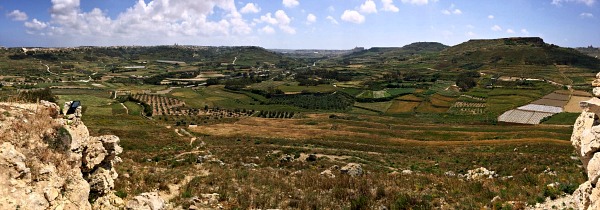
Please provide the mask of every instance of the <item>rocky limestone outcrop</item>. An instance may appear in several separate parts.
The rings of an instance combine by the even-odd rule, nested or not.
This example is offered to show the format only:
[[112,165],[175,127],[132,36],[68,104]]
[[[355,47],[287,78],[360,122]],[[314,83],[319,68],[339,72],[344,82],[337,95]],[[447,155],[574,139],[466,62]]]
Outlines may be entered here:
[[341,173],[343,174],[347,174],[354,177],[355,176],[359,176],[363,175],[363,170],[361,165],[357,163],[348,163],[347,165],[343,166],[340,170]]
[[135,197],[129,201],[128,202],[126,207],[127,209],[136,210],[159,210],[165,208],[165,201],[159,196],[158,192],[150,192],[148,193],[143,193]]
[[59,107],[55,104],[43,101],[38,104],[28,104],[0,103],[0,172],[0,209],[118,209],[124,207],[124,202],[118,197],[113,194],[114,181],[118,176],[113,165],[121,161],[118,155],[122,152],[118,137],[112,135],[96,137],[90,137],[87,127],[80,121],[80,112],[76,115],[64,119],[59,117]]
[[591,84],[594,88],[593,92],[595,97],[590,100],[581,102],[580,105],[583,109],[583,111],[574,124],[573,132],[571,138],[571,143],[575,148],[578,155],[583,164],[583,167],[588,177],[588,181],[580,185],[573,195],[573,199],[577,208],[582,210],[593,209],[600,209],[600,186],[597,184],[600,177],[600,124],[599,120],[600,112],[600,83],[600,72],[596,80]]

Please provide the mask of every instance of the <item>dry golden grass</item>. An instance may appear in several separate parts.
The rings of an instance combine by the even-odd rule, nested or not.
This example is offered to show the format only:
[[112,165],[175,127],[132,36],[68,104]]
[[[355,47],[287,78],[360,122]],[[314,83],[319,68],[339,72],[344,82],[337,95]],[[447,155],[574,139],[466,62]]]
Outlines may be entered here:
[[[318,118],[313,121],[302,119],[276,119],[256,118],[252,117],[243,119],[233,124],[219,124],[203,126],[199,126],[195,128],[190,128],[191,131],[206,135],[226,137],[232,137],[236,136],[249,137],[274,138],[291,139],[308,139],[315,138],[338,137],[353,137],[374,138],[378,135],[369,134],[365,134],[349,131],[331,130],[335,128],[333,124],[325,122],[319,122]],[[322,119],[324,117],[318,117]]]
[[[356,122],[338,123],[328,120],[326,115],[314,114],[307,119],[281,119],[247,118],[231,124],[219,124],[200,126],[189,129],[196,133],[217,137],[265,138],[294,140],[323,139],[369,139],[384,142],[408,144],[431,145],[450,145],[479,144],[483,145],[501,143],[550,142],[564,144],[568,144],[568,142],[548,137],[547,131],[531,131],[526,135],[521,135],[522,131],[483,132],[471,131],[460,131],[461,127],[457,127],[452,130],[438,130],[439,125],[429,124],[419,125],[413,129],[408,129],[404,126],[387,125],[383,123],[367,122]],[[514,136],[510,139],[495,140],[498,135]],[[363,144],[356,141],[354,144]]]
[[[209,192],[217,192],[223,196],[223,203],[226,208],[341,209],[352,208],[352,204],[361,199],[365,201],[363,208],[372,209],[382,205],[392,209],[437,208],[443,204],[451,209],[478,209],[488,204],[494,196],[500,195],[508,200],[520,202],[520,204],[535,202],[544,190],[536,187],[559,181],[568,184],[582,180],[582,176],[572,176],[566,172],[575,169],[578,162],[568,158],[572,149],[567,135],[556,135],[555,131],[563,127],[551,126],[522,127],[488,126],[473,127],[461,125],[419,124],[405,123],[393,117],[341,115],[331,120],[328,114],[309,114],[302,119],[270,119],[248,118],[231,124],[200,126],[192,131],[208,135],[203,138],[210,144],[214,154],[220,154],[224,162],[231,163],[227,168],[211,166],[211,175],[193,180],[186,188],[193,195]],[[481,166],[496,171],[502,176],[515,176],[511,179],[496,178],[479,182],[467,181],[444,175],[447,170],[462,173]],[[333,165],[342,166],[349,162],[360,162],[367,174],[358,178],[347,177],[333,169],[334,179],[318,174]],[[543,174],[549,163],[560,177]],[[285,154],[297,156],[292,162],[282,162],[279,158]],[[411,197],[414,203],[402,207],[403,196]],[[316,154],[317,161],[306,161],[307,154]],[[405,169],[417,171],[411,175],[396,173]],[[249,168],[239,163],[257,163],[256,167]],[[179,201],[184,207],[188,204],[184,198]]]
[[354,65],[349,65],[346,67],[351,68],[363,68],[364,66],[365,65],[357,64],[352,64]]
[[435,107],[440,107],[447,108],[451,107],[454,101],[456,101],[456,98],[448,97],[443,96],[438,94],[435,94],[431,96],[430,99],[431,104]]
[[582,112],[582,110],[579,104],[581,101],[585,101],[591,99],[591,97],[587,97],[577,96],[573,95],[568,102],[564,107],[564,110],[565,112],[578,113]]
[[445,113],[448,109],[451,106],[445,107],[438,107],[434,106],[431,102],[423,102],[417,107],[416,111],[422,113]]
[[393,114],[400,113],[413,112],[416,107],[420,104],[420,102],[400,101],[396,100],[389,108],[387,111],[387,113]]
[[397,100],[408,101],[415,102],[419,102],[423,101],[423,98],[418,97],[413,94],[409,94],[407,95],[401,96],[395,99]]

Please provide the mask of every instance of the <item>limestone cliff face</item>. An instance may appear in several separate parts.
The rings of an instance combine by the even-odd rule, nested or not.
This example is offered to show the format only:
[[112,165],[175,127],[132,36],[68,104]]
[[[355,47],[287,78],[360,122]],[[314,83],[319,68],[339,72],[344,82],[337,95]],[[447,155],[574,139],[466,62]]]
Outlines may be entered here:
[[112,193],[114,186],[114,181],[118,176],[113,166],[120,161],[119,154],[123,151],[119,144],[119,138],[111,135],[96,137],[90,137],[86,126],[77,119],[65,119],[58,117],[59,108],[56,104],[45,102],[38,104],[16,104],[0,103],[0,209],[114,209],[123,208],[123,201]]
[[584,169],[588,177],[588,181],[580,185],[578,189],[574,192],[573,197],[578,208],[583,210],[592,209],[600,209],[600,186],[597,184],[600,177],[600,123],[599,119],[600,113],[600,98],[596,98],[600,96],[600,72],[593,84],[595,97],[590,100],[582,102],[580,104],[583,109],[583,111],[576,121],[574,125],[573,133],[571,137],[571,141],[583,164]]

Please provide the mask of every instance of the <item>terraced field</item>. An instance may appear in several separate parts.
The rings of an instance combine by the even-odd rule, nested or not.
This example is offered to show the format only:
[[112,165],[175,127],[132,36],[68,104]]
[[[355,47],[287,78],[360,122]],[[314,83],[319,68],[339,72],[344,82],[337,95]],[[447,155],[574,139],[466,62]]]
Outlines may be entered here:
[[391,106],[387,109],[386,113],[390,114],[405,113],[414,112],[416,107],[419,106],[420,102],[404,101],[398,100],[394,100]]

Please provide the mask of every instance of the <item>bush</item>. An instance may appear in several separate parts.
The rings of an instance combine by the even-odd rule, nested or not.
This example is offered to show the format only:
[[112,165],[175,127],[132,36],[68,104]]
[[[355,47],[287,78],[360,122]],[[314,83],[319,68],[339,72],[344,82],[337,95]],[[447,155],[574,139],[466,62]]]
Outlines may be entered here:
[[119,190],[115,192],[115,195],[121,198],[126,198],[128,194],[126,192]]
[[368,202],[368,201],[367,197],[363,196],[361,196],[356,199],[351,201],[350,209],[352,210],[356,210],[369,209]]
[[57,102],[57,98],[48,87],[40,90],[28,90],[20,92],[17,98],[26,102],[34,103],[40,100],[43,100],[55,103]]
[[392,204],[390,209],[396,210],[411,209],[429,209],[433,208],[433,207],[429,201],[423,199],[423,197],[420,199],[405,193],[401,193],[396,199],[393,204]]

